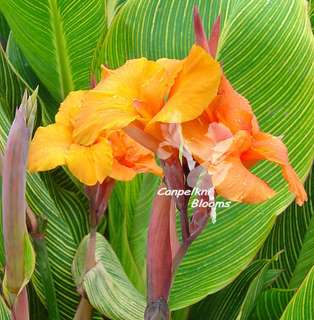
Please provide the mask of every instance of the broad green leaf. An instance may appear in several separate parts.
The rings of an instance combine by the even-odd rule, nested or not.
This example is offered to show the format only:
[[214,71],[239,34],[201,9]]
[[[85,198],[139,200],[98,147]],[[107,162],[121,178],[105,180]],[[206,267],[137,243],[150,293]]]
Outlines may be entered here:
[[308,178],[305,187],[308,194],[309,200],[302,208],[292,203],[282,215],[278,217],[275,226],[258,254],[259,258],[270,258],[277,251],[284,250],[277,261],[273,262],[272,267],[284,270],[275,283],[275,287],[282,288],[297,288],[301,283],[308,272],[314,264],[314,249],[313,245],[314,237],[314,218],[313,201],[314,197],[313,182],[313,171]]
[[0,82],[0,102],[2,110],[6,113],[6,115],[11,122],[14,117],[16,108],[19,104],[22,98],[25,88],[30,89],[30,87],[18,77],[17,73],[13,71],[13,67],[9,62],[7,57],[2,47],[0,47],[0,75],[1,73]]
[[2,297],[0,297],[0,319],[3,320],[11,320],[10,312],[5,303],[6,302],[4,302]]
[[[312,148],[314,141],[313,127],[314,111],[313,107],[314,69],[314,43],[306,6],[303,1],[295,0],[288,1],[284,0],[271,1],[259,0],[204,0],[179,2],[167,0],[128,0],[116,16],[98,55],[98,64],[104,63],[112,67],[120,66],[127,59],[144,56],[153,59],[164,57],[181,58],[185,56],[194,41],[192,23],[193,6],[197,4],[204,19],[206,31],[220,13],[223,27],[219,48],[219,60],[223,62],[224,70],[227,76],[239,92],[249,99],[258,118],[262,129],[275,135],[281,136],[288,147],[291,161],[299,175],[304,179],[309,172],[313,158]],[[272,228],[276,216],[283,212],[292,200],[292,196],[288,191],[279,169],[269,163],[262,163],[253,170],[277,191],[277,195],[273,200],[259,206],[235,205],[228,209],[218,210],[218,222],[214,225],[209,225],[204,232],[192,246],[177,272],[170,296],[170,305],[172,309],[179,309],[197,302],[208,294],[216,292],[233,281],[255,256]]]
[[144,293],[146,287],[145,276],[146,264],[145,260],[146,252],[147,227],[149,222],[150,213],[153,199],[159,183],[159,178],[150,174],[138,176],[131,182],[127,183],[117,183],[109,203],[109,236],[110,242],[121,262],[130,279],[137,289]]
[[80,88],[80,89],[89,87],[90,76],[89,69],[94,50],[98,40],[105,30],[105,1],[101,0],[93,0],[89,1],[79,0],[62,1],[54,0],[0,0],[1,9],[13,32],[18,45],[21,49],[33,69],[41,81],[49,90],[57,100],[63,99],[71,90]]
[[256,260],[247,268],[230,284],[225,288],[218,292],[207,297],[203,300],[191,307],[190,316],[189,320],[197,320],[201,319],[206,320],[213,319],[217,320],[232,319],[236,319],[247,292],[251,283],[267,263],[265,260]]
[[228,319],[232,320],[242,316],[242,319],[253,310],[257,299],[261,292],[275,280],[280,273],[276,270],[269,270],[270,262],[269,260],[256,260],[247,268],[229,285],[225,288],[214,294],[210,295],[198,303],[191,307],[189,320],[196,320],[201,319],[205,320],[210,319],[221,320]]
[[264,291],[260,298],[258,299],[255,311],[251,318],[253,320],[267,320],[271,319],[274,320],[278,320],[281,316],[285,308],[294,294],[294,290],[284,289],[278,289],[274,288],[276,289],[272,289]]
[[119,320],[123,319],[134,320],[141,320],[143,319],[146,302],[144,297],[133,287],[123,269],[116,255],[110,245],[102,235],[97,234],[96,253],[96,265],[84,275],[85,258],[88,240],[88,235],[81,243],[75,257],[73,264],[73,276],[77,285],[82,285],[88,297],[91,304],[99,311],[108,317],[112,320]]
[[[43,237],[33,238],[34,247],[36,252],[36,266],[42,278],[44,284],[43,288],[46,301],[50,301],[47,304],[47,310],[49,318],[52,319],[59,320],[60,318],[57,300],[56,295],[55,287],[53,278],[48,257],[48,253],[46,244],[46,240]],[[36,304],[35,300],[33,304]]]
[[[313,204],[314,198],[314,175],[313,170],[308,181],[307,188],[310,201],[309,202],[302,212],[304,214],[311,215],[311,219],[308,223],[308,227],[305,235],[304,235],[302,248],[299,253],[298,259],[291,279],[289,285],[290,288],[297,288],[302,282],[308,272],[314,264],[314,202]],[[296,233],[293,233],[293,238],[296,238]]]
[[[78,246],[81,241],[85,235],[89,232],[88,213],[88,204],[84,194],[80,192],[71,184],[71,190],[69,186],[70,182],[68,177],[64,174],[62,178],[63,182],[67,182],[66,187],[59,183],[55,176],[54,172],[51,173],[49,172],[42,174],[43,180],[45,182],[47,189],[51,196],[58,210],[63,217],[71,231],[73,238]],[[60,172],[59,175],[60,178]]]
[[177,310],[171,313],[171,320],[188,320],[189,318],[189,314],[190,310],[188,307],[183,309]]
[[7,41],[9,36],[10,30],[10,29],[3,15],[0,10],[0,45],[2,45],[5,49]]
[[314,2],[311,0],[309,0],[309,13],[311,21],[312,27],[313,30],[314,28]]
[[38,79],[32,70],[30,66],[17,44],[15,40],[14,36],[12,32],[10,32],[6,49],[6,52],[8,59],[14,67],[15,69],[30,87],[35,88],[38,84]]
[[[31,315],[31,320],[49,319],[48,316],[47,310],[46,309],[41,302],[32,284],[30,283],[27,288],[28,294],[29,307],[29,311]],[[57,318],[56,318],[57,320],[59,319]]]
[[313,300],[314,292],[314,267],[311,269],[294,296],[288,305],[280,319],[283,320],[295,320],[314,319],[314,298]]
[[[236,320],[245,320],[249,319],[250,316],[255,307],[257,299],[259,298],[262,292],[267,284],[268,280],[267,278],[271,261],[268,261],[258,273],[250,284],[247,292],[241,306],[237,317]],[[273,278],[272,278],[270,282],[271,282],[275,279]]]
[[34,89],[39,86],[39,101],[41,108],[41,113],[43,124],[45,124],[53,122],[55,114],[59,105],[43,85],[33,71],[29,64],[24,55],[18,46],[16,42],[12,32],[11,31],[8,41],[6,50],[7,58],[14,69],[16,74],[18,78],[22,79],[29,87]]

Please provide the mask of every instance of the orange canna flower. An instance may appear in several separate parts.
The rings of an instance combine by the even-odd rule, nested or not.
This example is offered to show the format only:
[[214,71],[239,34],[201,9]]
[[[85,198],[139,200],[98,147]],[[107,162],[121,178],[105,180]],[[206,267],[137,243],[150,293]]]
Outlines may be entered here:
[[186,145],[190,151],[199,162],[205,164],[212,176],[213,184],[217,193],[230,200],[248,203],[259,203],[267,200],[274,196],[275,192],[264,182],[248,170],[260,160],[268,160],[281,166],[283,176],[288,182],[290,191],[296,195],[296,201],[300,206],[308,199],[302,183],[289,162],[287,149],[281,139],[260,131],[257,120],[248,101],[233,89],[226,77],[222,76],[218,95],[203,114],[195,120],[182,124],[182,130]]
[[[302,183],[289,162],[287,149],[281,139],[261,131],[256,118],[248,101],[237,92],[222,72],[218,93],[203,114],[196,119],[182,124],[182,133],[187,147],[199,163],[203,163],[212,175],[213,184],[217,193],[230,200],[248,203],[259,203],[267,200],[274,196],[275,192],[263,181],[248,170],[259,161],[266,160],[273,162],[281,166],[283,177],[287,180],[290,191],[295,194],[297,204],[301,205],[308,199]],[[196,41],[206,50],[215,56],[219,41],[220,19],[213,25],[213,32],[208,43],[197,8],[194,12],[194,20]]]
[[78,117],[74,133],[74,139],[81,142],[85,145],[89,145],[95,142],[99,135],[108,128],[120,129],[137,120],[136,124],[145,131],[156,123],[182,123],[198,117],[207,107],[217,94],[221,73],[219,65],[203,48],[194,45],[186,59],[182,60],[161,59],[157,61],[150,61],[144,58],[131,60],[121,67],[115,70],[104,69],[103,78],[97,86],[86,94],[83,103],[83,107]]
[[[82,100],[87,91],[77,91],[71,92],[62,104],[55,118],[55,123],[47,126],[38,128],[31,143],[30,148],[28,167],[30,172],[47,171],[63,165],[67,165],[72,174],[76,177],[83,183],[90,186],[104,181],[106,177],[111,177],[118,180],[131,180],[138,172],[150,172],[161,175],[161,169],[156,165],[153,153],[138,144],[123,133],[112,132],[108,131],[99,136],[93,144],[86,146],[73,138],[73,132],[76,118],[81,108]],[[122,139],[118,143],[117,135]]]

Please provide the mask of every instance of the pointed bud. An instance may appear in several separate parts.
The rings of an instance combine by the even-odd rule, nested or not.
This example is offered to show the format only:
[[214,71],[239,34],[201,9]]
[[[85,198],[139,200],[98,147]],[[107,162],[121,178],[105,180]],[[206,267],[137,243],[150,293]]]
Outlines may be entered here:
[[26,90],[25,91],[22,100],[21,104],[21,108],[24,109],[25,116],[26,120],[26,123],[30,133],[30,137],[31,139],[31,134],[33,130],[37,112],[37,102],[38,90],[38,86],[30,97],[28,94]]
[[219,15],[213,25],[211,35],[208,42],[209,47],[209,51],[214,58],[216,58],[219,40],[220,39],[221,23],[221,19]]
[[29,130],[26,125],[25,109],[22,107],[16,111],[16,115],[8,135],[7,144],[3,160],[3,185],[2,189],[3,211],[3,228],[5,252],[6,257],[5,278],[5,285],[7,290],[14,295],[17,295],[24,281],[24,248],[26,229],[26,204],[25,199],[26,177],[26,166],[28,150],[29,136]]
[[200,46],[205,50],[208,52],[209,52],[209,48],[207,38],[202,21],[201,17],[200,16],[199,11],[197,6],[195,6],[194,9],[194,27],[195,39],[195,43]]

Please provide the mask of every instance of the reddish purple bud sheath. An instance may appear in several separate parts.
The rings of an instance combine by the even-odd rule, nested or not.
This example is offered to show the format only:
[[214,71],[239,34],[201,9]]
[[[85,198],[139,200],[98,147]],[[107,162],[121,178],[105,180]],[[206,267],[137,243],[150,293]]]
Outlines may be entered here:
[[199,11],[197,6],[195,6],[194,9],[194,27],[195,39],[195,43],[200,46],[209,53],[215,58],[217,54],[218,42],[219,42],[221,26],[221,20],[220,16],[218,16],[212,27],[211,35],[208,41],[207,40],[206,32],[205,32],[201,17],[200,16]]
[[219,15],[213,25],[211,35],[208,42],[209,47],[209,51],[214,58],[216,58],[218,45],[220,36],[221,26],[221,19]]
[[26,204],[25,199],[26,177],[26,166],[28,149],[29,135],[29,130],[26,126],[25,113],[24,109],[20,108],[16,113],[15,119],[11,127],[8,137],[7,144],[3,160],[3,187],[2,191],[3,209],[3,226],[4,242],[6,258],[6,265],[5,269],[7,289],[12,293],[17,294],[23,284],[24,278],[24,249],[26,230]]
[[25,286],[24,288],[19,295],[15,304],[13,307],[12,314],[12,320],[29,320],[29,314],[28,299],[27,290]]
[[203,25],[202,20],[200,16],[199,11],[197,6],[195,6],[194,9],[194,25],[195,39],[195,43],[200,46],[205,50],[208,52],[209,52],[209,48],[207,38]]
[[96,185],[92,186],[85,186],[85,192],[89,200],[90,211],[91,219],[91,224],[90,222],[91,227],[97,226],[107,207],[109,199],[113,189],[115,182],[115,180],[108,178],[101,184],[97,183]]

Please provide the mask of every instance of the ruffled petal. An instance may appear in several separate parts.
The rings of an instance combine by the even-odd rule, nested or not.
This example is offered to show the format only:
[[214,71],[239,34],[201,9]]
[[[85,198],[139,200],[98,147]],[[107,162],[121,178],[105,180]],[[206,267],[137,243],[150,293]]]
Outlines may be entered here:
[[[157,175],[161,175],[162,171],[160,167],[156,164],[154,154],[150,151],[135,141],[122,131],[116,131],[109,136],[109,139],[112,145],[113,151],[114,161],[115,159],[112,177],[120,176],[118,180],[128,180],[132,179],[132,170],[136,173],[150,172]],[[117,172],[120,167],[121,171]],[[122,177],[125,172],[126,176]]]
[[72,91],[61,104],[58,112],[55,117],[56,123],[72,128],[74,124],[74,120],[80,111],[83,97],[86,92],[87,91]]
[[217,193],[229,200],[251,204],[257,204],[265,201],[271,198],[275,195],[275,191],[270,188],[266,183],[246,169],[241,162],[239,158],[231,157],[219,164],[219,165],[209,169],[209,173],[212,174],[212,178],[213,184]]
[[98,142],[88,147],[75,144],[72,144],[66,157],[66,163],[73,175],[79,179],[83,184],[91,186],[97,183],[102,183],[105,179],[110,173],[112,168],[112,151],[110,143],[105,139],[101,138]]
[[65,157],[72,142],[71,131],[67,127],[57,124],[53,124],[46,127],[40,127],[38,128],[30,145],[28,167],[31,172],[45,171],[53,169],[57,167],[65,164]]
[[199,161],[200,163],[209,161],[212,153],[212,148],[215,141],[208,134],[209,126],[207,122],[203,121],[202,117],[197,118],[197,119],[183,123],[182,126],[182,132],[185,144],[189,152],[193,155],[195,159]]
[[240,130],[246,130],[250,132],[258,125],[249,102],[236,91],[224,75],[222,75],[218,96],[209,107],[207,111],[210,115],[215,117],[217,121],[224,124],[234,133]]
[[144,58],[137,59],[128,60],[125,64],[118,68],[114,70],[110,70],[110,72],[107,68],[105,74],[103,74],[103,78],[95,88],[95,90],[105,92],[110,95],[120,95],[126,98],[133,99],[138,96],[140,86],[144,78],[144,74],[149,74],[155,63]]
[[306,192],[302,183],[294,170],[291,165],[287,165],[282,167],[282,172],[283,176],[288,182],[289,186],[289,190],[296,195],[296,203],[300,206],[302,206],[308,199]]
[[137,173],[151,173],[158,176],[162,176],[163,174],[162,168],[158,166],[155,160],[154,154],[150,153],[149,154],[141,156],[138,160],[135,165],[135,170],[136,168]]
[[307,196],[303,184],[298,177],[296,173],[292,167],[289,162],[288,155],[288,151],[285,145],[280,138],[271,135],[263,132],[259,132],[259,133],[255,135],[253,140],[251,149],[247,152],[242,155],[242,160],[250,165],[255,163],[260,160],[267,160],[275,163],[281,166],[283,176],[288,182],[290,191],[296,195],[296,200],[297,204],[301,205],[307,200]]
[[136,175],[138,173],[134,169],[121,164],[115,159],[114,158],[113,163],[112,170],[110,174],[110,177],[116,180],[121,181],[129,181],[133,179]]
[[219,84],[221,76],[220,64],[212,58],[205,50],[198,46],[194,45],[191,50],[188,56],[184,61],[182,70],[178,75],[172,88],[167,102],[161,110],[151,121],[154,122],[179,123],[195,119],[200,116],[217,94]]
[[79,114],[76,119],[74,131],[73,133],[74,141],[79,144],[86,145],[90,145],[96,141],[100,135],[102,135],[105,130],[116,130],[125,127],[130,123],[136,119],[138,115],[129,100],[119,96],[111,96],[103,92],[95,90],[90,90],[84,97],[83,106]]

